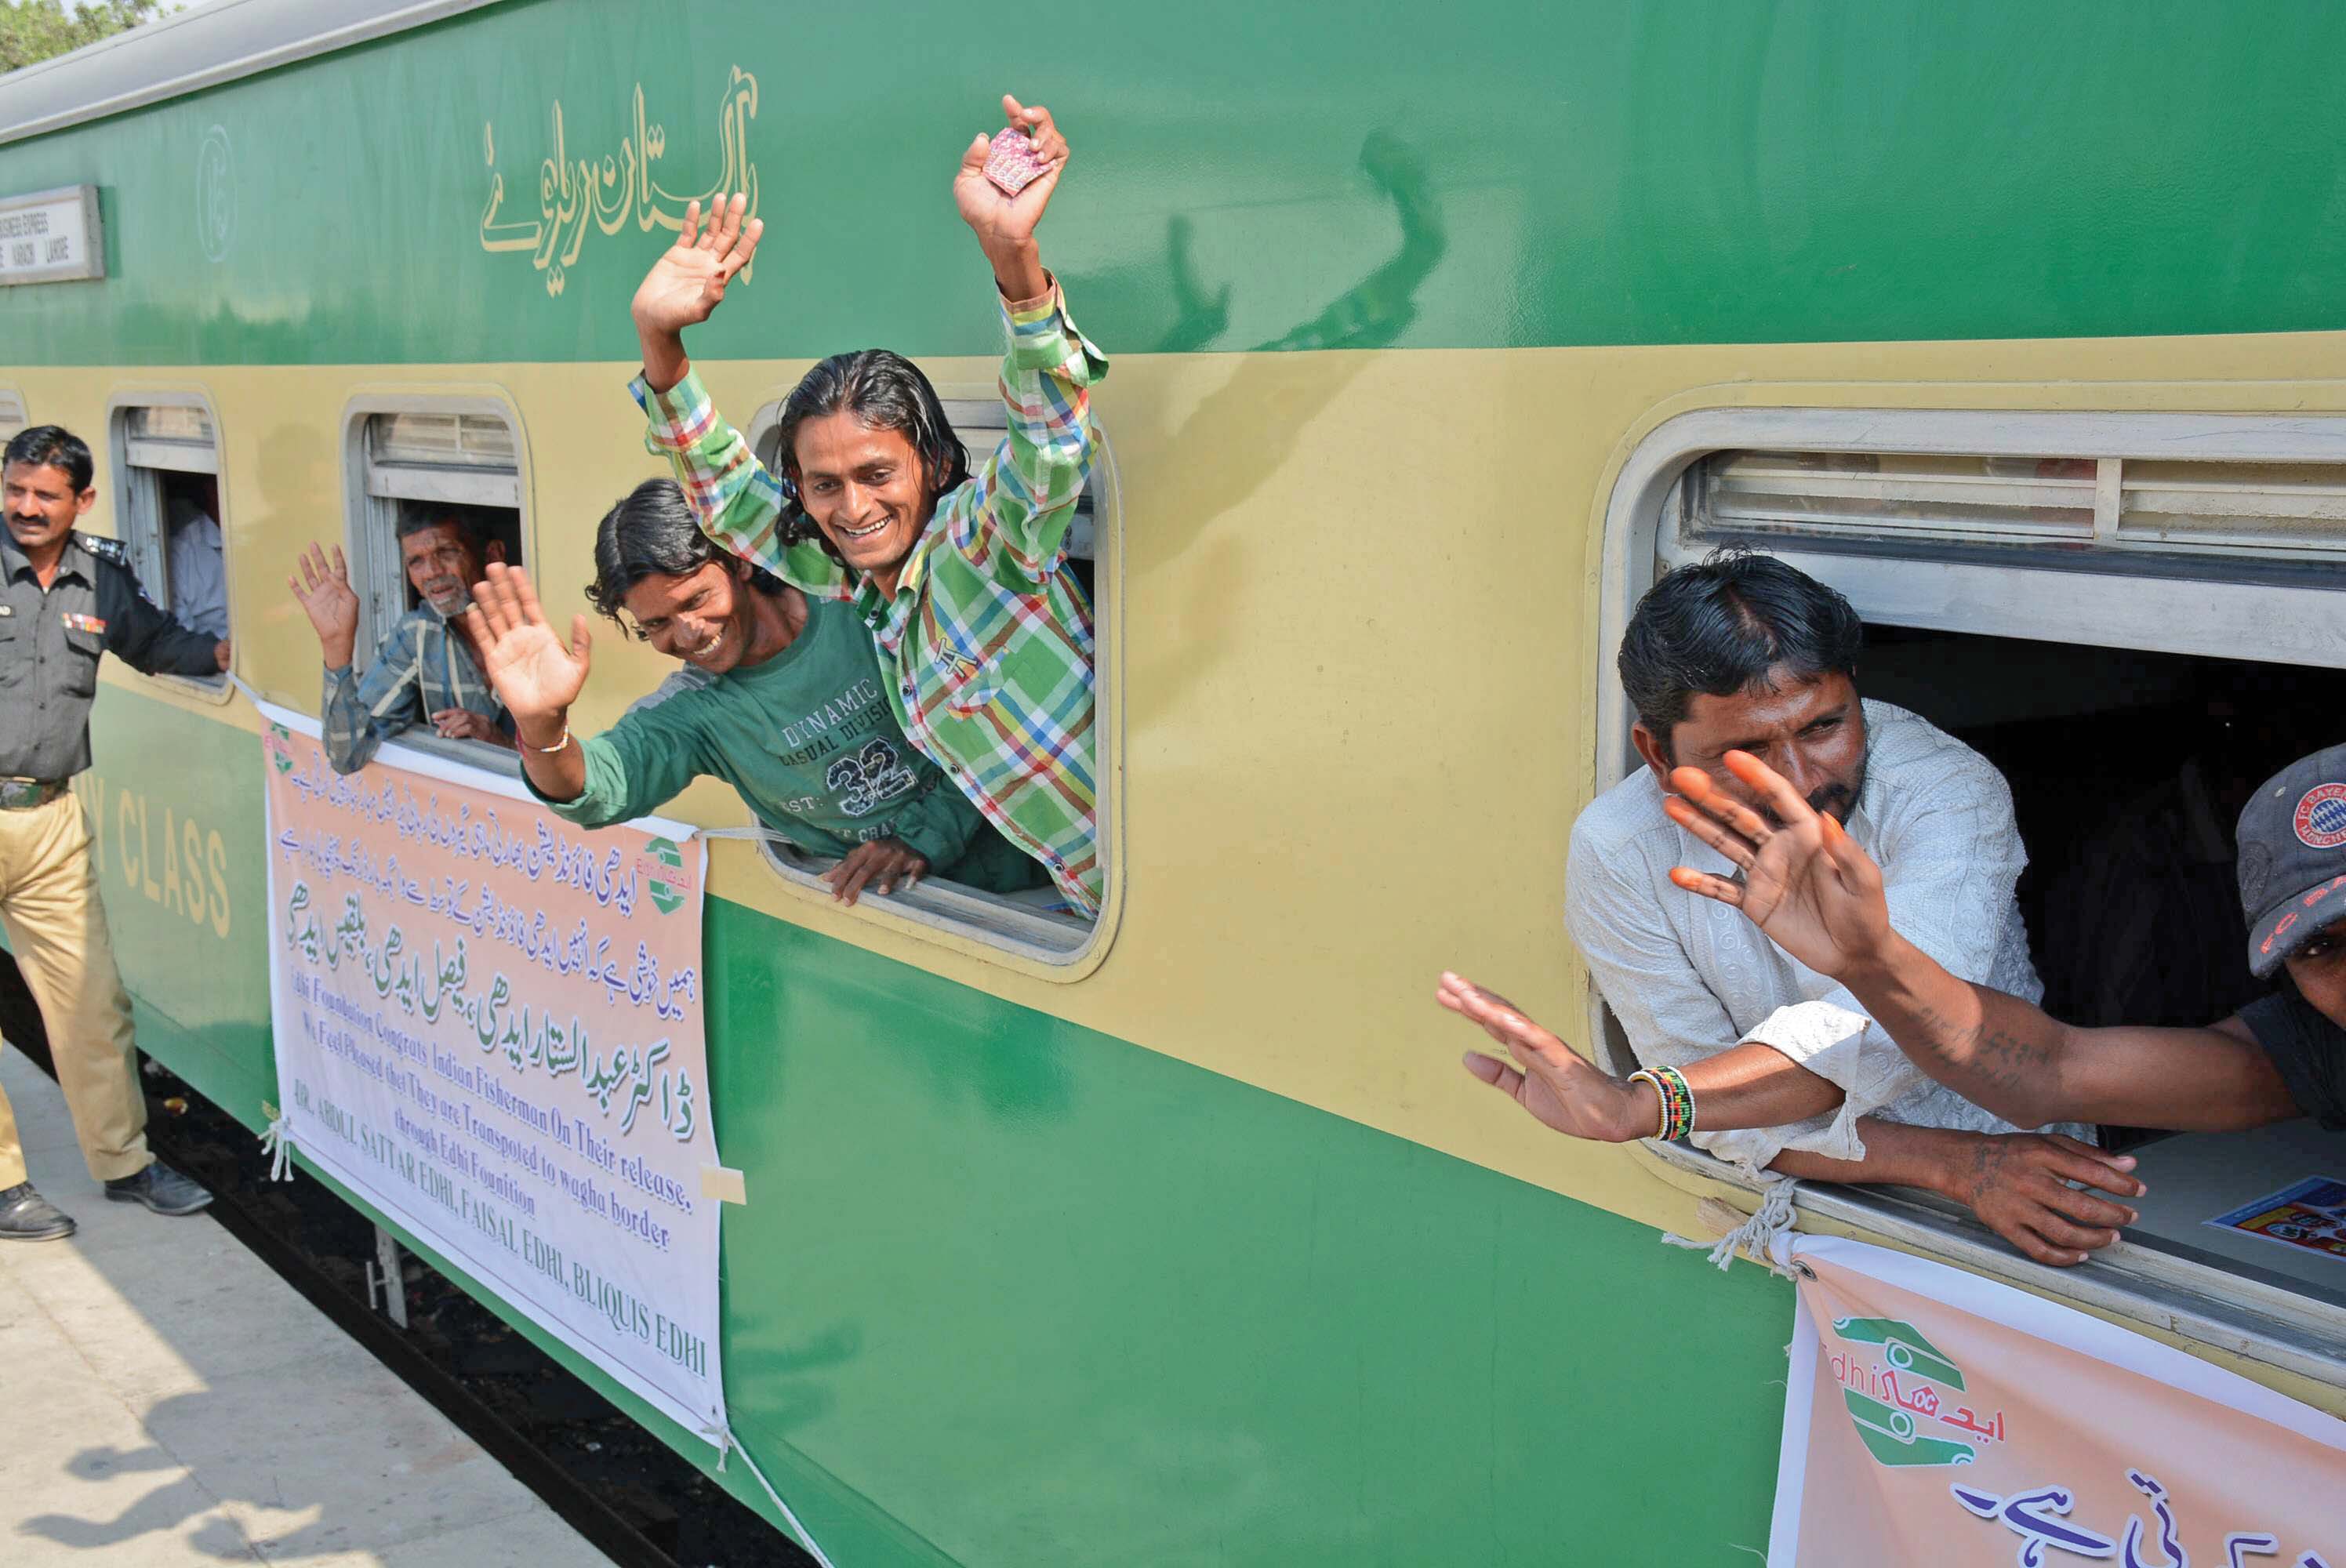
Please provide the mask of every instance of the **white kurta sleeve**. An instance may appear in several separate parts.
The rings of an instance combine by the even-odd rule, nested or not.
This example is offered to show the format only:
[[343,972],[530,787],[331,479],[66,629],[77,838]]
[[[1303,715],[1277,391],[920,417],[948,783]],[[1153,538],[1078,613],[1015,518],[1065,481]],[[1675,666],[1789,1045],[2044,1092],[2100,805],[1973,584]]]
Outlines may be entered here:
[[[1742,1041],[1726,1008],[1703,983],[1657,900],[1663,895],[1647,866],[1606,864],[1601,852],[1576,833],[1566,876],[1566,925],[1608,1007],[1618,1020],[1641,1064],[1686,1067]],[[1691,1143],[1755,1176],[1788,1147],[1832,1154],[1821,1145],[1836,1125],[1831,1116],[1776,1127],[1694,1134]],[[1668,895],[1689,897],[1671,888]]]

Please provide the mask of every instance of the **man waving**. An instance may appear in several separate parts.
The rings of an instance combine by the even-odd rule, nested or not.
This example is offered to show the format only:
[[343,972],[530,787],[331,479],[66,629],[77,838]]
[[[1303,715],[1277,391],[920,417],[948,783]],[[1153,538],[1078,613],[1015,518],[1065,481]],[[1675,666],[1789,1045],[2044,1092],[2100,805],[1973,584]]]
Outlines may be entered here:
[[[1085,590],[1066,567],[1066,538],[1094,453],[1087,390],[1106,373],[1106,359],[1076,331],[1034,235],[1065,168],[1069,149],[1047,109],[1004,98],[1012,129],[969,144],[952,184],[955,201],[993,272],[1009,343],[999,381],[1008,429],[974,472],[927,378],[903,356],[878,348],[831,356],[811,370],[787,399],[780,423],[781,475],[767,472],[694,376],[679,334],[710,315],[754,252],[762,225],[743,220],[744,199],[716,199],[704,232],[696,203],[678,241],[654,266],[633,301],[645,369],[631,389],[649,417],[648,446],[669,457],[704,529],[722,546],[817,597],[852,600],[878,647],[886,699],[903,732],[1005,835],[1044,865],[1061,891],[1086,913],[1098,910],[1105,877],[1097,842],[1093,623]],[[1025,165],[1032,180],[992,178],[990,158]]]

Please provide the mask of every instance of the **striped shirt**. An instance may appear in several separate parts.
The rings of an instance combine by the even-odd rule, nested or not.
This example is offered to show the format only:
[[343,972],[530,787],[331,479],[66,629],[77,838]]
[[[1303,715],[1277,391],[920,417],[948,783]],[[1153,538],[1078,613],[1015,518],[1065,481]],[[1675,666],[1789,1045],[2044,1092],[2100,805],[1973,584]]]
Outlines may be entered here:
[[853,601],[876,642],[887,679],[882,688],[904,732],[1005,835],[1044,864],[1061,891],[1087,914],[1098,911],[1105,876],[1097,842],[1094,633],[1090,606],[1066,563],[1066,537],[1094,454],[1087,390],[1106,373],[1107,359],[1072,324],[1056,283],[1048,298],[1005,315],[1009,341],[999,381],[1009,428],[970,480],[941,497],[891,596],[838,563],[816,542],[788,542],[784,484],[763,467],[691,373],[666,393],[653,393],[639,376],[630,389],[648,416],[648,448],[669,459],[707,533],[727,548],[813,595]]
[[335,771],[349,774],[365,766],[384,740],[446,708],[462,708],[494,719],[510,734],[510,722],[464,639],[435,609],[425,604],[406,613],[382,639],[362,678],[350,666],[325,671],[321,717],[323,748]]

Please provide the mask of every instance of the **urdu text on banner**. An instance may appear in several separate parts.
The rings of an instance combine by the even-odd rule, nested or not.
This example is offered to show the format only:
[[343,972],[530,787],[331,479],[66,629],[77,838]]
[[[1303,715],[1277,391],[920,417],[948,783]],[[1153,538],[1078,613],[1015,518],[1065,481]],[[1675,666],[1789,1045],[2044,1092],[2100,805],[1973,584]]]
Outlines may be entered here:
[[719,1201],[702,1194],[702,1171],[719,1165],[709,1110],[701,966],[705,848],[688,830],[648,819],[587,833],[550,815],[515,783],[393,743],[360,772],[340,777],[327,765],[314,719],[263,705],[272,1021],[282,1115],[298,1153],[674,1420],[713,1440],[727,1425],[719,1347]]
[[1785,1236],[1776,1248],[1800,1274],[1770,1568],[1873,1568],[1892,1563],[2043,1568],[2102,1560],[2133,1568],[2346,1568],[2346,1422],[2164,1344],[2066,1307],[1944,1265],[1841,1238]]

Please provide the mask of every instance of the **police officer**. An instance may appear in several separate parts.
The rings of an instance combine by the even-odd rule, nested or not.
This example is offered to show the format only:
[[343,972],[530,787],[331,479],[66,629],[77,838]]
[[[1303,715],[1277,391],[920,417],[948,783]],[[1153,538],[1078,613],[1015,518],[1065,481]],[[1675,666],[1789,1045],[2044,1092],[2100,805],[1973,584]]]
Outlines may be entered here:
[[[89,830],[67,780],[90,764],[87,722],[102,650],[145,672],[208,676],[229,668],[230,644],[183,627],[145,596],[118,542],[78,534],[74,525],[97,499],[87,444],[56,425],[26,428],[7,443],[0,473],[0,922],[38,1008],[87,1166],[111,1199],[139,1203],[162,1215],[189,1215],[211,1201],[201,1186],[155,1160],[147,1145],[129,1007],[117,970],[97,888]],[[0,1095],[0,1239],[43,1240],[71,1235],[75,1223],[39,1196],[29,1183],[12,1114]]]

